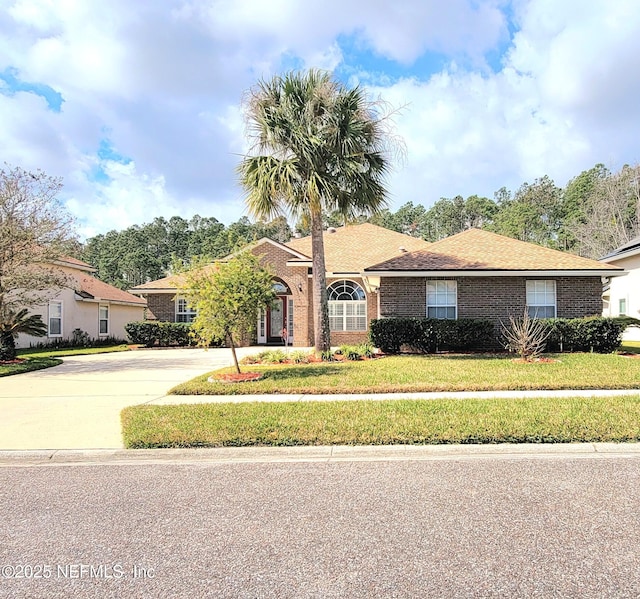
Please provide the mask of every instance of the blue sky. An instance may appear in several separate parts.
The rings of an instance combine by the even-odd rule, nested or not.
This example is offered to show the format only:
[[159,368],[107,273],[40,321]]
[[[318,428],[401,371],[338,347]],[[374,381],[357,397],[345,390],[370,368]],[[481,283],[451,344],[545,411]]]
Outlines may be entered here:
[[640,161],[640,68],[640,4],[635,0],[367,0],[327,0],[321,4],[291,0],[112,0],[105,2],[30,0],[0,0],[0,137],[5,163],[64,177],[62,198],[77,218],[81,237],[152,220],[155,216],[212,216],[228,225],[246,213],[234,168],[247,148],[241,105],[242,93],[257,81],[292,68],[324,68],[349,85],[360,84],[395,108],[396,133],[405,141],[406,158],[398,163],[388,181],[392,211],[409,201],[429,206],[442,197],[476,194],[490,196],[503,185],[510,189],[548,174],[559,186],[600,161],[612,169]]

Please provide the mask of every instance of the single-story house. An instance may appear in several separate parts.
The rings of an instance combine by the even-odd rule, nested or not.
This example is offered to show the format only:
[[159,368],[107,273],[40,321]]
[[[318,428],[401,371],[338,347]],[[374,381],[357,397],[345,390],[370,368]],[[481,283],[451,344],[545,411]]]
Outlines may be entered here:
[[63,257],[53,265],[67,276],[68,286],[60,290],[52,291],[51,296],[46,304],[31,309],[29,314],[39,314],[47,326],[47,337],[35,337],[22,334],[18,336],[16,347],[21,348],[28,347],[32,344],[49,342],[59,339],[70,339],[74,330],[79,329],[88,334],[89,338],[113,337],[126,340],[127,336],[124,326],[129,322],[143,320],[147,303],[144,299],[99,280],[91,275],[95,270],[91,265],[71,257]]
[[[332,345],[355,343],[367,339],[370,319],[383,317],[484,318],[499,323],[528,309],[531,314],[542,317],[581,317],[602,314],[602,279],[624,273],[622,268],[472,228],[434,244],[370,224],[362,224],[327,229],[324,234],[327,284]],[[248,248],[255,254],[263,256],[274,272],[274,286],[278,293],[278,302],[260,317],[257,328],[257,343],[281,342],[281,331],[286,328],[290,343],[296,346],[311,346],[313,341],[313,326],[311,237],[305,237],[282,243],[264,238]],[[177,291],[180,279],[174,276],[141,285],[129,291],[146,298],[150,309],[158,319],[187,322],[193,318],[186,301]]]
[[[601,259],[600,261],[624,268],[627,273],[626,277],[614,277],[605,285],[603,297],[604,302],[603,315],[612,317],[627,316],[640,319],[640,236],[638,236]],[[624,332],[624,339],[631,341],[640,341],[640,328],[630,327]]]

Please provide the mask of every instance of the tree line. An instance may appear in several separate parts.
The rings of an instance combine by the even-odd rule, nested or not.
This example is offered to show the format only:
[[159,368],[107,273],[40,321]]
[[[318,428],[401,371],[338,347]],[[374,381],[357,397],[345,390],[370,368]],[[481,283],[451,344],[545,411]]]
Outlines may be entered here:
[[120,231],[113,230],[87,239],[81,250],[80,258],[96,268],[98,278],[122,289],[128,289],[149,281],[161,278],[175,270],[187,266],[193,257],[221,258],[252,241],[266,237],[282,242],[289,241],[293,234],[285,217],[279,217],[267,223],[261,222],[252,223],[246,216],[226,227],[215,218],[196,215],[188,220],[179,216],[169,218],[157,217],[150,223],[132,226]]
[[[613,173],[600,163],[574,178],[563,188],[559,187],[547,176],[523,184],[514,192],[501,188],[490,198],[474,195],[467,197],[442,198],[429,208],[419,203],[408,202],[395,211],[385,209],[373,216],[351,218],[348,223],[369,222],[386,228],[433,242],[473,227],[485,229],[510,237],[593,258],[599,258],[640,234],[640,165],[624,167]],[[188,220],[179,216],[155,218],[152,222],[89,238],[83,246],[80,257],[98,269],[97,276],[104,281],[124,289],[166,276],[175,266],[187,264],[193,256],[203,256],[213,259],[223,257],[246,244],[264,237],[285,243],[295,234],[308,235],[311,229],[302,218],[292,228],[283,215],[268,222],[251,222],[246,216],[227,226],[215,218],[196,215]],[[345,225],[345,218],[338,213],[324,214],[324,227]]]
[[[529,183],[523,183],[515,192],[502,188],[495,192],[493,199],[476,195],[466,197],[442,198],[427,210],[422,204],[406,203],[395,212],[388,210],[357,222],[368,222],[433,242],[474,227],[484,229],[513,238],[596,259],[601,257],[640,234],[640,165],[624,167],[617,172],[611,172],[601,163],[573,178],[563,189],[559,187],[546,175]],[[326,226],[339,226],[345,223],[337,213],[325,218]],[[299,223],[298,228],[305,231],[304,223]]]

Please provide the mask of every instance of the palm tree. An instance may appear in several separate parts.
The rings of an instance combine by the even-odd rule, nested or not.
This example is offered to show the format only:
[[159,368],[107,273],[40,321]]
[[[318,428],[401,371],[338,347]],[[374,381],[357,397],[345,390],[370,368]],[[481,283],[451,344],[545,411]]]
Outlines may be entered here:
[[12,360],[16,358],[15,339],[19,333],[40,337],[47,335],[47,326],[42,320],[40,315],[28,315],[28,311],[26,308],[15,312],[5,308],[0,315],[0,360]]
[[386,205],[386,191],[382,183],[388,170],[386,126],[389,121],[380,115],[380,103],[370,101],[361,86],[349,89],[333,79],[329,72],[312,70],[303,73],[293,72],[259,83],[248,92],[245,103],[249,137],[253,143],[252,151],[242,161],[238,168],[241,182],[246,192],[246,202],[250,213],[255,217],[269,219],[286,212],[296,219],[304,218],[310,223],[312,242],[314,327],[314,344],[317,352],[326,351],[330,346],[330,339],[322,222],[323,213],[338,211],[347,218],[365,214],[375,214]]

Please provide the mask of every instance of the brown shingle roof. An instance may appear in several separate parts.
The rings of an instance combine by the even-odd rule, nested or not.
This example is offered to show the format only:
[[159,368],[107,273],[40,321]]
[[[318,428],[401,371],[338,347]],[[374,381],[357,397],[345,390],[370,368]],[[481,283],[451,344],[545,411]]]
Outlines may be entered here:
[[[142,284],[131,289],[128,291],[135,293],[143,293],[153,291],[173,291],[185,285],[186,274],[180,273]],[[209,263],[202,267],[203,270],[208,272],[209,270],[217,268],[215,263]]]
[[87,263],[72,257],[68,256],[62,256],[56,261],[64,266],[70,266],[74,268],[78,268],[81,270],[92,271],[96,271],[96,268]]
[[120,302],[139,305],[143,306],[147,304],[145,300],[97,279],[89,275],[85,275],[80,273],[74,274],[74,279],[76,280],[75,291],[83,297],[98,300]]
[[132,292],[158,291],[161,290],[174,290],[180,287],[184,284],[184,275],[179,274],[177,275],[173,275],[139,285],[129,290]]
[[533,270],[547,271],[622,270],[617,267],[604,263],[555,250],[477,229],[470,229],[432,244],[427,250],[417,251],[379,263],[366,269],[368,271],[448,271],[453,270],[470,271],[516,271]]
[[[361,272],[365,267],[389,259],[402,253],[400,248],[404,248],[408,252],[425,249],[431,245],[426,241],[370,224],[365,223],[336,228],[334,232],[325,231],[323,236],[324,242],[326,271],[336,273],[352,273]],[[285,245],[311,258],[312,253],[310,236],[292,240]]]

